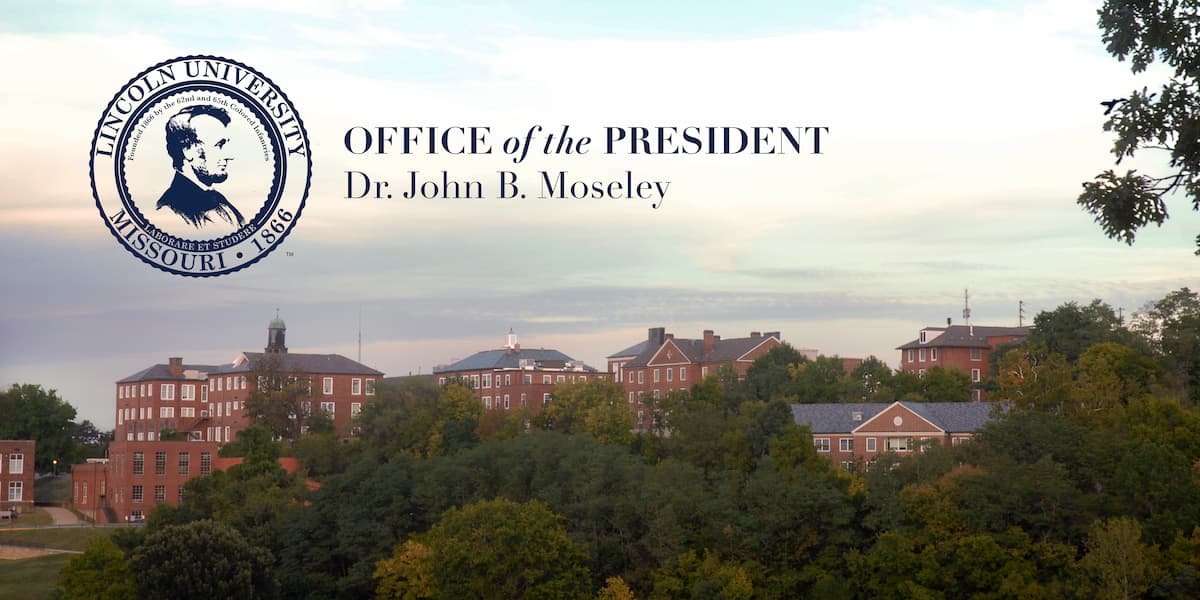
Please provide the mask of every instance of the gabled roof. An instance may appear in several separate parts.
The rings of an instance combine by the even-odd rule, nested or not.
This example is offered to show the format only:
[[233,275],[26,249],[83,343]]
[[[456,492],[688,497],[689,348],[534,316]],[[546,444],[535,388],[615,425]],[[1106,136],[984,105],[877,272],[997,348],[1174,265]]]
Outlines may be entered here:
[[[894,404],[901,405],[947,433],[976,432],[993,419],[993,411],[1000,405],[996,403],[980,402],[959,403],[955,402],[942,403],[898,402],[894,403],[844,403],[792,404],[792,410],[795,422],[800,425],[809,424],[813,434],[848,433],[852,432]],[[859,420],[854,419],[855,413],[861,415]]]
[[581,366],[585,372],[597,372],[597,370],[554,349],[522,349],[518,351],[506,348],[479,352],[448,365],[433,368],[434,373],[495,369],[520,369],[522,360],[531,360],[537,368],[552,369],[561,369],[569,362]]
[[[711,353],[704,354],[704,339],[671,338],[663,343],[671,342],[693,363],[703,363],[736,361],[755,348],[773,338],[775,336],[750,337],[714,340],[714,347]],[[646,367],[662,346],[651,347],[647,340],[641,344],[647,347],[633,359],[625,363],[624,368]]]
[[[165,364],[156,364],[117,381],[117,384],[133,383],[142,381],[161,380],[186,380],[189,379],[182,375],[176,376],[171,374],[169,365]],[[185,373],[188,371],[197,371],[201,373],[209,373],[214,372],[220,367],[212,365],[205,365],[185,364],[181,366]]]
[[949,327],[929,327],[924,330],[944,332],[931,340],[922,344],[919,339],[915,339],[897,348],[901,350],[931,347],[991,348],[988,338],[995,337],[1027,337],[1033,327],[1005,327],[953,325]]
[[621,351],[608,356],[607,358],[620,358],[624,357],[637,356],[646,350],[650,340],[644,340]]

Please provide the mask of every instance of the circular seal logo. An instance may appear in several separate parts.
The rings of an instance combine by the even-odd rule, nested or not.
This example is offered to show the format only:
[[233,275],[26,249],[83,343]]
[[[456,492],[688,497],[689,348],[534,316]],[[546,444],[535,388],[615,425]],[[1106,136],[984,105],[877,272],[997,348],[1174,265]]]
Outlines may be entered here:
[[114,96],[98,122],[91,148],[90,174],[94,198],[105,223],[127,250],[155,268],[185,276],[217,276],[240,270],[260,260],[278,246],[295,225],[305,204],[311,177],[310,143],[299,115],[284,93],[269,78],[252,68],[233,60],[211,56],[186,56],[160,63],[135,76]]

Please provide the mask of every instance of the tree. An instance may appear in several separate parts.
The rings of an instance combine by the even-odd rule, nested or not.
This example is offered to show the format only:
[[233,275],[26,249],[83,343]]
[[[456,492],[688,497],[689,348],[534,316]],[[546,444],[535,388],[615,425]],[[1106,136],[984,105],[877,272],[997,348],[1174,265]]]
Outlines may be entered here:
[[62,590],[62,597],[66,600],[134,600],[138,597],[136,588],[124,553],[108,536],[100,536],[89,541],[83,553],[73,557],[60,573],[59,586]]
[[1162,360],[1166,369],[1187,392],[1193,403],[1200,403],[1200,294],[1185,287],[1169,293],[1162,299],[1147,306],[1133,318],[1133,329],[1148,340],[1153,350]]
[[466,505],[461,509],[450,508],[429,531],[397,546],[391,558],[380,561],[376,570],[379,598],[588,598],[590,585],[586,549],[568,537],[561,518],[539,502],[517,503],[503,498]]
[[77,427],[73,420],[77,414],[75,408],[60,398],[55,390],[44,390],[41,385],[27,384],[14,384],[5,392],[0,392],[0,439],[31,439],[36,441],[36,469],[43,472],[50,471],[54,460],[66,465],[76,462],[78,450],[73,437]]
[[1141,528],[1135,519],[1127,517],[1120,517],[1102,521],[1097,521],[1090,530],[1086,543],[1086,553],[1078,565],[1091,585],[1089,590],[1095,598],[1122,600],[1141,597],[1148,588],[1153,576],[1152,551],[1141,543]]
[[232,527],[208,519],[178,526],[168,526],[147,535],[143,543],[134,550],[130,559],[130,567],[138,588],[139,597],[146,598],[209,600],[213,598],[263,598],[275,595],[276,585],[268,569],[272,559],[269,553],[250,544]]
[[[312,383],[308,377],[288,370],[281,354],[268,353],[255,360],[251,366],[251,377],[255,384],[245,404],[247,414],[258,423],[265,427],[275,437],[290,441],[298,438],[309,426],[313,416],[311,390]],[[317,423],[323,422],[318,418]]]
[[1130,346],[1138,345],[1135,336],[1125,329],[1121,319],[1112,307],[1097,298],[1090,303],[1082,306],[1075,302],[1068,302],[1051,311],[1043,311],[1034,317],[1034,329],[1027,338],[1026,345],[1030,352],[1041,355],[1052,353],[1062,354],[1068,362],[1074,363],[1092,345],[1103,342],[1115,342]]
[[632,416],[622,387],[614,382],[602,379],[593,379],[585,382],[562,383],[555,386],[551,401],[544,410],[545,422],[548,428],[569,433],[585,433],[604,443],[608,442],[626,444],[632,442]]
[[[1093,215],[1107,236],[1132,244],[1138,229],[1150,224],[1161,225],[1168,217],[1165,197],[1179,190],[1192,200],[1193,210],[1200,210],[1200,56],[1195,50],[1200,45],[1200,6],[1193,0],[1178,2],[1160,2],[1152,0],[1108,0],[1099,11],[1099,24],[1107,51],[1122,62],[1129,58],[1133,73],[1142,73],[1156,58],[1173,70],[1173,76],[1158,91],[1135,90],[1126,97],[1104,102],[1109,118],[1103,129],[1117,134],[1113,150],[1118,165],[1141,149],[1163,150],[1169,154],[1169,171],[1163,176],[1150,176],[1130,169],[1122,177],[1108,169],[1086,184],[1077,202]],[[1200,255],[1199,234],[1196,243]]]

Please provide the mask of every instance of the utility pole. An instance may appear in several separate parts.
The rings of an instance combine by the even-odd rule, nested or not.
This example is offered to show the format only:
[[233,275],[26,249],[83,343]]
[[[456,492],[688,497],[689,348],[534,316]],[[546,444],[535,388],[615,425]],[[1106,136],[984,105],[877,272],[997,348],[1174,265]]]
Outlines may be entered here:
[[1023,300],[1019,300],[1019,327],[1023,327],[1024,309],[1024,304]]

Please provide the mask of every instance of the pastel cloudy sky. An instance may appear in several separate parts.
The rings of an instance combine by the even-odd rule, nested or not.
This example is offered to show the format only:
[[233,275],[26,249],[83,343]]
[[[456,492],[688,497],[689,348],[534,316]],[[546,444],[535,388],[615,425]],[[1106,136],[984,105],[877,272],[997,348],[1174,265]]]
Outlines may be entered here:
[[[1129,311],[1197,279],[1200,262],[1191,252],[1200,221],[1179,198],[1169,225],[1144,232],[1132,249],[1106,238],[1074,202],[1082,182],[1112,165],[1099,102],[1156,82],[1155,73],[1137,79],[1104,52],[1095,23],[1098,3],[1074,0],[1022,2],[638,2],[291,2],[230,0],[202,3],[9,2],[0,11],[0,55],[7,57],[0,105],[0,384],[29,381],[55,388],[86,417],[111,428],[113,381],[172,356],[213,364],[262,347],[276,306],[288,323],[291,350],[354,355],[361,311],[364,362],[390,374],[415,373],[500,343],[511,326],[527,346],[555,347],[595,365],[658,325],[687,338],[708,327],[729,338],[754,330],[780,330],[792,344],[846,356],[877,355],[895,364],[896,350],[923,326],[961,318],[963,288],[970,288],[976,324],[1015,325],[1019,299],[1030,316],[1068,301],[1102,298]],[[242,273],[211,279],[186,279],[153,270],[127,254],[102,224],[90,192],[85,158],[97,118],[119,85],[154,62],[187,54],[227,55],[262,70],[288,93],[307,125],[314,156],[314,183],[301,222],[279,251]],[[498,157],[355,157],[340,146],[351,125],[485,125],[505,136],[567,122],[577,132],[597,134],[604,125],[822,125],[830,128],[821,156],[531,157],[520,171],[566,170],[583,179],[602,179],[631,169],[637,178],[672,181],[664,208],[654,211],[647,201],[548,200],[352,201],[342,198],[346,168],[382,176],[413,169],[450,171],[459,178],[484,178],[503,165]],[[1163,157],[1146,154],[1135,167],[1162,170]]]

